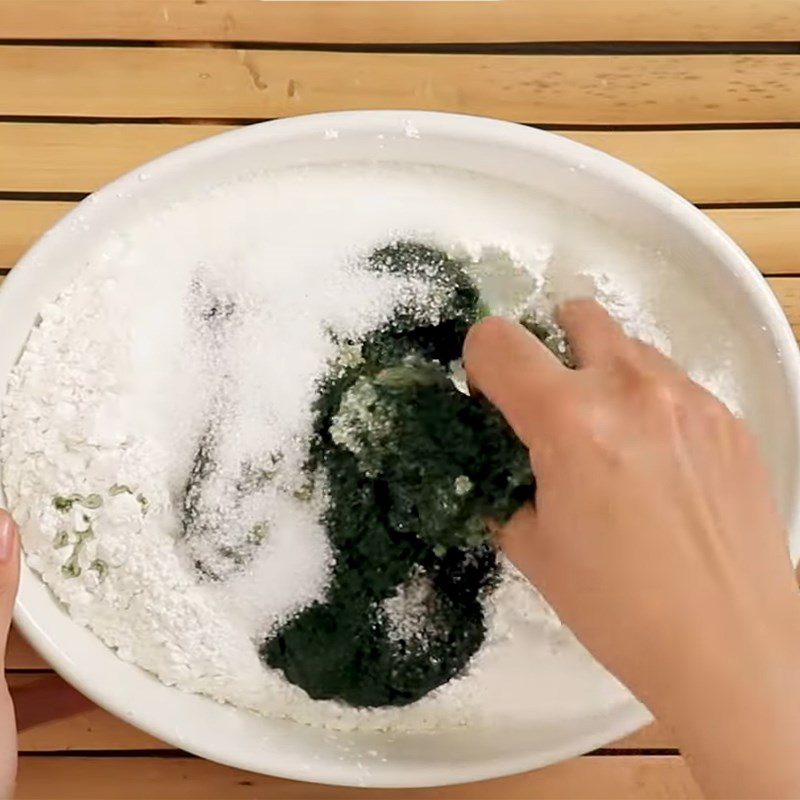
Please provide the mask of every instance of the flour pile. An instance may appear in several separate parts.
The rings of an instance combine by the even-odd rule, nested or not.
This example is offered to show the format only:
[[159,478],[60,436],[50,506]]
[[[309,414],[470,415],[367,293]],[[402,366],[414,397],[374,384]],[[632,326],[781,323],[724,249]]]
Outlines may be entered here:
[[[257,712],[341,728],[416,730],[499,720],[557,717],[599,696],[610,705],[624,700],[625,691],[587,655],[530,586],[504,562],[500,584],[487,602],[487,638],[465,673],[407,707],[359,709],[334,701],[315,701],[260,660],[257,646],[267,634],[324,595],[331,575],[331,549],[320,518],[326,506],[325,485],[309,485],[305,473],[315,393],[341,342],[357,340],[402,305],[430,303],[430,285],[407,277],[358,269],[369,250],[405,237],[425,241],[473,264],[481,295],[494,313],[532,313],[547,322],[557,301],[576,294],[598,296],[629,331],[657,345],[712,388],[729,387],[721,399],[740,412],[748,399],[730,388],[744,385],[735,337],[677,268],[590,218],[522,188],[465,173],[386,166],[318,167],[252,176],[146,215],[127,230],[110,233],[76,281],[44,308],[9,382],[2,422],[3,481],[10,509],[20,523],[27,560],[79,622],[89,627],[122,657],[152,672],[164,682]],[[383,604],[394,636],[410,640],[429,586],[413,579]],[[707,330],[663,326],[665,296],[683,304],[682,320],[707,320]],[[711,334],[716,342],[713,351],[697,344]]]

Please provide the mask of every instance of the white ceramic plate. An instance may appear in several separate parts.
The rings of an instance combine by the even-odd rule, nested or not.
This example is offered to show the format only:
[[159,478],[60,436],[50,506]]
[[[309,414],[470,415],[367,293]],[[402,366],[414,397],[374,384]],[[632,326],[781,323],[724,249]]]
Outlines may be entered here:
[[[497,121],[453,115],[391,111],[316,115],[256,125],[215,137],[164,156],[94,194],[44,236],[7,278],[0,293],[4,335],[0,341],[0,395],[42,304],[70,282],[101,232],[122,228],[142,214],[203,187],[251,170],[302,164],[376,160],[456,167],[539,187],[616,225],[629,225],[644,242],[697,271],[704,286],[746,334],[756,356],[763,399],[759,410],[762,446],[773,469],[777,499],[788,523],[793,559],[800,550],[798,495],[800,452],[797,348],[788,323],[762,277],[736,245],[691,205],[654,180],[609,156],[549,133]],[[632,700],[589,709],[554,722],[532,719],[524,729],[490,731],[466,729],[434,734],[345,733],[306,727],[293,722],[263,718],[167,687],[145,672],[120,660],[91,633],[71,620],[29,568],[24,567],[15,620],[30,641],[61,675],[101,706],[174,746],[229,765],[285,777],[337,784],[404,787],[465,782],[516,773],[586,752],[631,732],[649,720],[644,710]]]

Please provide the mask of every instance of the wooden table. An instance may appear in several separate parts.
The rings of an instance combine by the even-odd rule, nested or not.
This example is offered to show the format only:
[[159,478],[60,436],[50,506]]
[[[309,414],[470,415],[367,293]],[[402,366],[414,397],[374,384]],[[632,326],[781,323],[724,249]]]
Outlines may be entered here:
[[[528,0],[521,2],[267,2],[254,0],[0,0],[0,266],[4,275],[38,235],[88,193],[135,165],[178,146],[251,121],[317,111],[362,108],[422,108],[490,115],[553,129],[634,163],[690,198],[739,242],[765,274],[795,327],[800,325],[800,5],[800,0]],[[694,797],[697,789],[667,733],[655,726],[602,751],[527,775],[463,787],[414,792],[355,791],[290,782],[237,771],[184,755],[96,708],[71,719],[35,726],[21,737],[20,798],[582,798]],[[46,677],[47,666],[13,633],[7,664],[10,683],[24,714],[35,714],[25,687]]]

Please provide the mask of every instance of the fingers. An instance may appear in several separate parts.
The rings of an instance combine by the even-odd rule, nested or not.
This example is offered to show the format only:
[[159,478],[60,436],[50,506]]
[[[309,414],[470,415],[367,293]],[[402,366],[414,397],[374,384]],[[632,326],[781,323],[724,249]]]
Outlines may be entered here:
[[621,351],[629,340],[621,328],[601,305],[594,300],[586,299],[566,301],[558,309],[558,321],[566,333],[574,358],[579,366],[592,366],[607,362]]
[[468,333],[464,346],[464,362],[469,383],[487,398],[501,412],[523,442],[529,447],[537,437],[539,427],[542,423],[537,412],[537,403],[567,375],[568,371],[538,339],[517,323],[496,317],[488,317],[473,326]]
[[[17,526],[7,511],[0,510],[0,635],[4,644],[7,640],[19,581],[19,547]],[[3,667],[5,660],[5,645],[3,651]]]

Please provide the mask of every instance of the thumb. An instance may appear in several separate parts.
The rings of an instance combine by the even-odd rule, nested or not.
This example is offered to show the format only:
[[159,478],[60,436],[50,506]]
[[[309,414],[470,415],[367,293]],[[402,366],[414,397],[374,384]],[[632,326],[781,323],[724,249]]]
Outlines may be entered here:
[[13,610],[19,582],[19,539],[17,526],[8,512],[0,509],[0,640],[3,644],[2,653],[2,666],[5,666],[5,646],[10,628]]
[[541,415],[542,403],[552,390],[568,376],[569,372],[543,344],[520,324],[497,317],[487,317],[471,327],[465,340],[463,358],[469,384],[486,397],[503,415],[525,445],[531,449],[547,426]]

